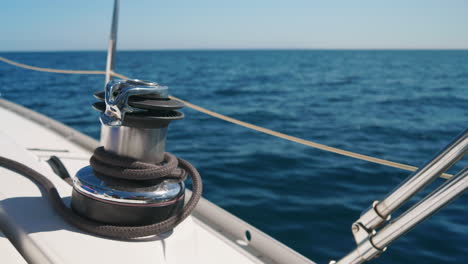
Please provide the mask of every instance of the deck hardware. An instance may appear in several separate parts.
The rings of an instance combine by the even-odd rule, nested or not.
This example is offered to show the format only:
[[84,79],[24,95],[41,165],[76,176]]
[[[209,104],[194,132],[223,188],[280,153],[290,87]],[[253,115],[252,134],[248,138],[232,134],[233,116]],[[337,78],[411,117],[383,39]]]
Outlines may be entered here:
[[121,126],[126,113],[129,112],[137,112],[142,110],[134,107],[133,107],[128,104],[128,100],[130,96],[139,95],[145,95],[149,94],[158,95],[166,99],[168,95],[168,88],[164,86],[161,86],[156,83],[138,80],[111,80],[106,86],[105,96],[106,110],[101,115],[100,119],[103,124],[109,126]]
[[408,177],[402,184],[380,201],[375,201],[370,208],[363,213],[359,219],[352,224],[351,228],[357,248],[340,260],[329,263],[346,264],[353,264],[362,263],[378,256],[383,252],[390,243],[404,234],[415,226],[464,193],[468,188],[468,167],[466,167],[457,174],[451,179],[447,181],[415,205],[403,213],[397,218],[391,222],[389,222],[391,214],[431,182],[461,159],[468,151],[468,129],[466,129],[431,160],[413,174]]
[[[95,93],[96,98],[100,101],[93,105],[95,109],[101,112],[101,144],[105,151],[151,164],[162,164],[166,156],[165,149],[167,130],[169,123],[174,120],[182,119],[185,115],[175,110],[184,106],[179,103],[174,103],[168,96],[168,88],[153,82],[137,80],[114,80],[106,84],[105,93]],[[185,186],[183,181],[168,179],[162,181],[124,180],[104,177],[88,166],[81,169],[77,174],[74,180],[74,191],[72,197],[72,207],[76,212],[93,220],[105,223],[120,225],[143,225],[162,221],[177,213],[182,209],[184,202]]]

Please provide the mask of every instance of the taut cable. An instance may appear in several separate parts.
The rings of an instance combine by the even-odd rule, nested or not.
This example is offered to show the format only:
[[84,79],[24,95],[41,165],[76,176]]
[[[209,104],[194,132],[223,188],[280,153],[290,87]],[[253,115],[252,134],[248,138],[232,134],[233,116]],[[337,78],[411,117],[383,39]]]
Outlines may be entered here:
[[[188,102],[173,96],[168,96],[172,99],[177,100],[183,103],[188,107],[200,112],[225,121],[273,136],[297,143],[314,148],[338,154],[345,156],[370,162],[409,171],[416,171],[418,168],[414,166],[386,160],[373,157],[349,151],[328,146],[307,140],[292,136],[255,125],[236,119],[218,113]],[[0,60],[8,64],[27,69],[46,72],[72,74],[100,74],[105,75],[106,71],[78,70],[67,70],[44,68],[27,65],[12,61],[0,56]],[[113,76],[124,79],[130,79],[124,75],[112,72]],[[439,176],[445,179],[449,179],[454,176],[450,174],[444,173]]]

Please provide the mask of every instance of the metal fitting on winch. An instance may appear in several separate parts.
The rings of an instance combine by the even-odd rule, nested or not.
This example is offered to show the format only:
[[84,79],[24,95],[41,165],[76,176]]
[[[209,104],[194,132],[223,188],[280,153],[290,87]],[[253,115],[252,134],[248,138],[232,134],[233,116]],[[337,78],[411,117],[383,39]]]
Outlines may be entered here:
[[[176,110],[184,107],[181,102],[170,99],[168,95],[168,88],[152,82],[137,80],[112,80],[106,85],[105,92],[96,92],[95,97],[100,101],[93,104],[94,108],[101,112],[101,143],[105,151],[114,153],[118,155],[153,164],[164,164],[164,159],[167,129],[170,122],[184,117],[183,113]],[[185,189],[184,182],[171,179],[167,179],[160,181],[148,181],[125,179],[117,179],[100,175],[90,166],[86,166],[79,171],[74,179],[71,205],[74,211],[83,216],[92,220],[107,224],[122,225],[145,225],[162,221],[178,213],[183,208]]]

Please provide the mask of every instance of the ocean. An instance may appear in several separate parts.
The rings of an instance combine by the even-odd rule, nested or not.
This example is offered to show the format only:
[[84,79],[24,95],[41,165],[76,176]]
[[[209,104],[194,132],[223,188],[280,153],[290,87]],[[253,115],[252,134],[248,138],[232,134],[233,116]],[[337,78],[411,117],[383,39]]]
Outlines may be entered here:
[[[118,51],[116,72],[139,79],[155,81],[168,87],[172,95],[231,117],[294,136],[342,149],[420,167],[468,126],[468,51],[401,51],[265,50],[243,50],[239,51]],[[185,119],[171,123],[168,136],[167,150],[187,160],[196,166],[204,179],[204,197],[258,228],[314,261],[324,263],[342,257],[355,247],[350,226],[373,201],[382,198],[408,176],[410,172],[362,161],[315,149],[260,133],[219,120],[184,107]],[[0,62],[0,89],[1,97],[40,112],[97,139],[100,127],[97,114],[90,106],[95,101],[92,92],[103,89],[104,77],[99,75],[72,75],[38,72],[14,67]],[[468,263],[468,194],[457,200],[392,244],[384,254],[372,263]],[[64,69],[105,70],[106,52],[25,52],[21,53],[0,53],[6,58],[34,66]],[[444,181],[440,178],[394,214],[394,218]],[[455,173],[468,163],[466,157],[448,172]],[[8,120],[2,120],[3,125],[8,125]]]

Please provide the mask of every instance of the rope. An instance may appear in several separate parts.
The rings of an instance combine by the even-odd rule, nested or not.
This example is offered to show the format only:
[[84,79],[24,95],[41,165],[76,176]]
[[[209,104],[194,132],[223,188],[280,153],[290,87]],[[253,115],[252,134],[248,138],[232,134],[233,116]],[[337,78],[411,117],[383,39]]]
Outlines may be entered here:
[[136,181],[157,180],[172,178],[172,179],[183,180],[185,179],[185,173],[181,173],[184,171],[177,170],[179,161],[173,154],[165,153],[163,165],[157,165],[139,161],[131,158],[127,158],[105,151],[103,147],[100,147],[95,149],[94,153],[90,160],[90,164],[93,168],[95,172],[105,175],[112,175],[112,178],[124,179],[128,179]]
[[[328,146],[307,140],[292,136],[255,125],[232,118],[209,110],[193,104],[172,96],[170,96],[171,98],[179,101],[183,103],[187,106],[193,109],[206,114],[222,120],[260,132],[290,141],[314,148],[362,160],[391,167],[397,168],[409,171],[415,171],[419,168],[413,166],[377,158]],[[454,176],[445,173],[441,175],[442,178],[449,179]]]
[[[199,106],[188,102],[173,96],[170,96],[171,99],[177,100],[183,103],[188,107],[216,118],[241,126],[273,136],[304,145],[314,148],[338,154],[345,156],[370,162],[409,171],[416,171],[418,168],[414,166],[386,160],[373,157],[357,153],[336,148],[328,146],[307,140],[285,134],[262,127],[258,126],[223,115]],[[105,74],[105,71],[84,71],[62,70],[57,70],[45,68],[41,68],[18,63],[4,58],[0,56],[0,60],[12,65],[28,69],[51,72],[77,74]],[[449,179],[454,176],[450,174],[444,173],[439,176],[445,179]],[[112,75],[124,79],[129,79],[128,77],[114,72],[112,72]]]
[[101,75],[106,73],[105,71],[81,70],[64,70],[58,69],[44,68],[32,66],[15,62],[7,59],[1,56],[0,55],[0,60],[8,64],[13,65],[18,67],[32,70],[36,71],[47,72],[57,73],[70,74],[90,74]]
[[[187,218],[196,206],[201,196],[202,190],[202,183],[201,178],[197,170],[189,163],[181,159],[177,159],[176,168],[177,165],[191,177],[192,181],[192,196],[179,214],[170,217],[162,222],[141,226],[119,226],[100,223],[81,216],[77,214],[70,208],[65,205],[56,188],[50,180],[45,176],[23,164],[0,156],[0,166],[20,174],[32,180],[45,190],[46,196],[53,207],[61,217],[70,224],[78,228],[87,232],[105,237],[117,239],[127,239],[157,235],[170,231],[174,228],[186,218]],[[118,163],[122,161],[121,166],[130,164],[128,158],[115,155],[107,155],[108,153],[99,148],[95,150],[99,152],[100,160],[105,160],[110,163]],[[160,178],[165,176],[164,173],[170,174],[171,170],[163,173],[152,173],[154,178]],[[161,166],[145,163],[145,167],[164,167],[165,165]],[[138,162],[134,164],[137,168],[142,166],[143,162]],[[131,167],[127,171],[138,171],[138,169]]]

